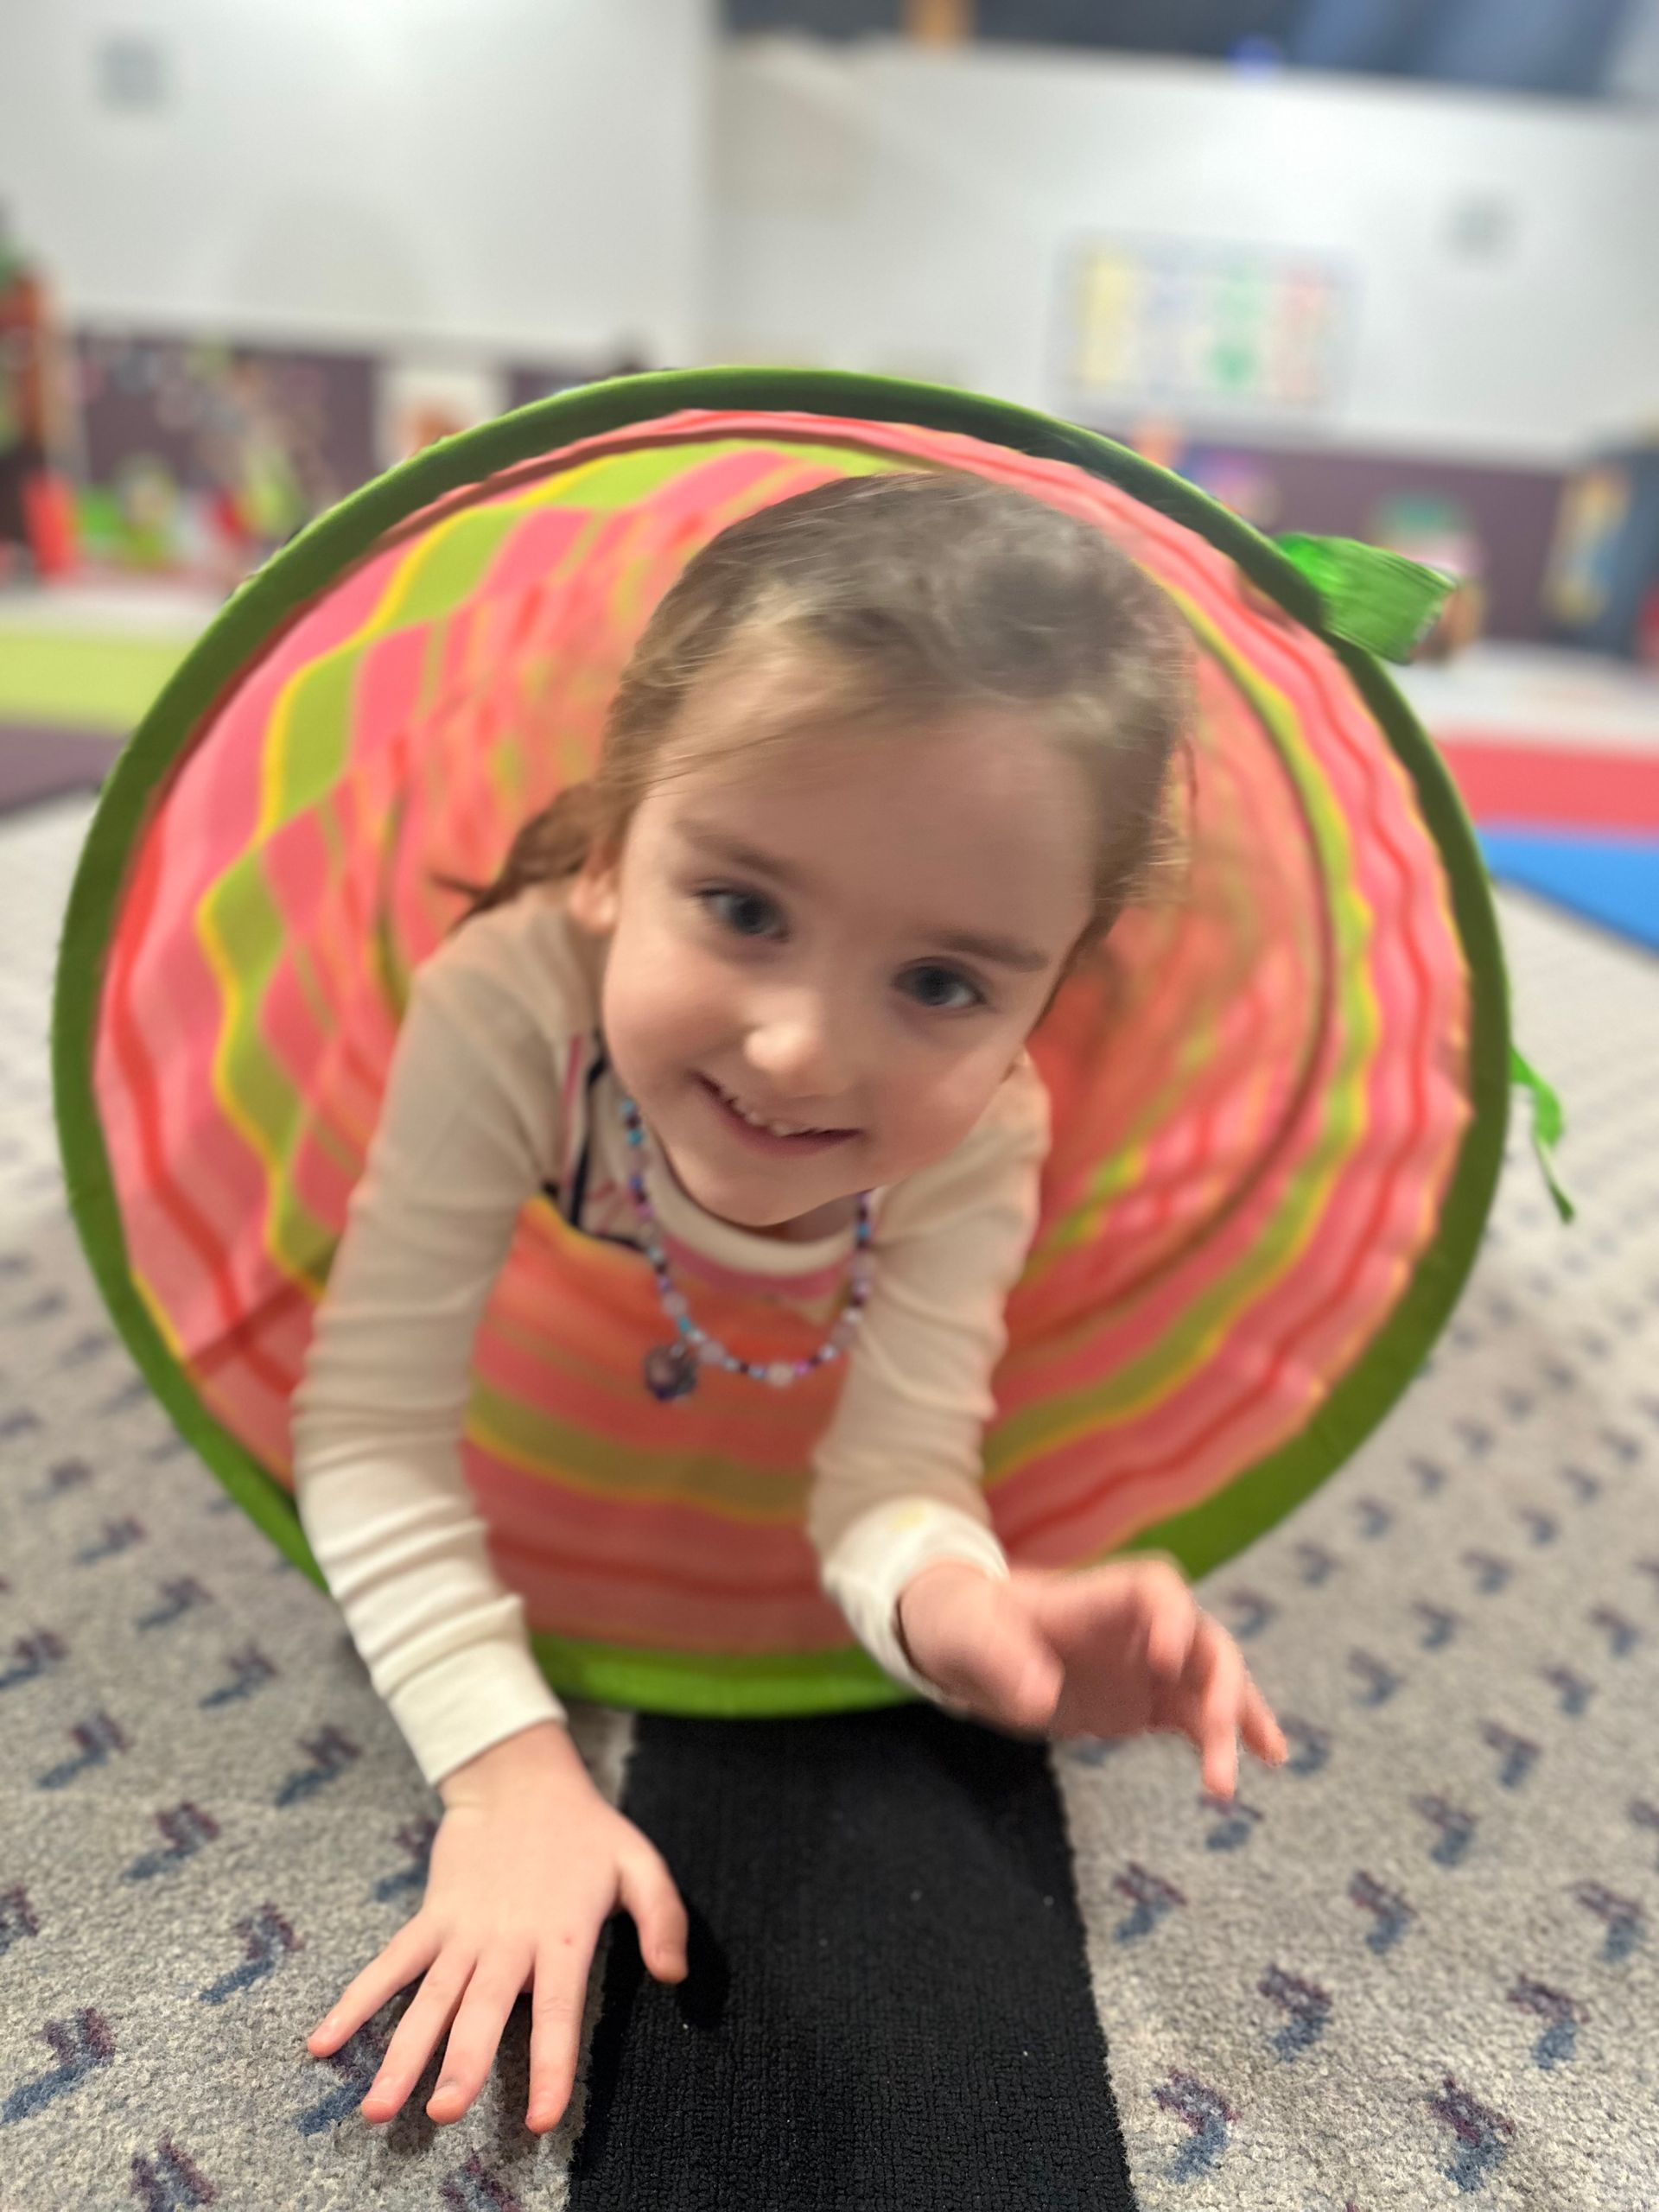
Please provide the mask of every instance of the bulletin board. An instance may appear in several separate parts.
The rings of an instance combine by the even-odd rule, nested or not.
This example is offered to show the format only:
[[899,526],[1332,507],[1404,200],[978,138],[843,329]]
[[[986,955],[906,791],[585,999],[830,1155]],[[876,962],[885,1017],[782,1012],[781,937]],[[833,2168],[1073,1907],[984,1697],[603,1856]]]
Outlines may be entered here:
[[1091,238],[1075,249],[1065,276],[1064,375],[1071,413],[1152,410],[1186,421],[1242,416],[1289,419],[1325,415],[1338,404],[1344,386],[1357,287],[1353,272],[1336,261],[1303,253],[1229,246]]

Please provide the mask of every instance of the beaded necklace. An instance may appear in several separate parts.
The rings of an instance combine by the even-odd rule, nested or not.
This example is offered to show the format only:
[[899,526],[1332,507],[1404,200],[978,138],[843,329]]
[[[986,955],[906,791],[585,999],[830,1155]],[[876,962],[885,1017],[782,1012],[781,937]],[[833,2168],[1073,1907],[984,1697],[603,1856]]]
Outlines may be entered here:
[[[720,1368],[781,1389],[842,1356],[860,1325],[871,1288],[872,1269],[868,1250],[872,1231],[868,1193],[859,1193],[848,1301],[828,1337],[809,1357],[794,1360],[753,1362],[738,1357],[694,1323],[685,1295],[676,1287],[646,1189],[641,1157],[636,1157],[627,1182],[664,1312],[677,1331],[671,1341],[650,1348],[643,1362],[644,1380],[652,1395],[665,1403],[688,1395],[696,1389],[701,1367]],[[625,1095],[620,1106],[629,1147],[640,1155],[646,1132],[636,1105]]]

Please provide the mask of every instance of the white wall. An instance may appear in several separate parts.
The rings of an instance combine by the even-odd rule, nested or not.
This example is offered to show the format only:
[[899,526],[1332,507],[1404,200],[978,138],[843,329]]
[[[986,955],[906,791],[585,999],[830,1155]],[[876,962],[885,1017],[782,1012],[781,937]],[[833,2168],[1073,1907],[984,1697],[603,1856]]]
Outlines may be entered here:
[[[17,229],[54,267],[70,314],[104,322],[372,343],[432,338],[539,358],[640,349],[656,359],[690,357],[702,276],[703,144],[714,0],[0,0],[0,193]],[[146,42],[161,60],[163,98],[155,108],[112,109],[99,97],[99,52],[111,35]]]
[[[1351,265],[1357,280],[1357,346],[1340,405],[1321,427],[1345,442],[1553,461],[1659,413],[1659,110],[1509,100],[1359,79],[1284,76],[1253,81],[1206,66],[996,47],[947,54],[877,41],[836,48],[764,39],[716,45],[715,0],[0,0],[0,199],[56,270],[69,312],[82,321],[505,356],[799,360],[938,377],[1067,412],[1060,311],[1070,255],[1088,237],[1309,248]],[[97,55],[111,34],[150,41],[165,72],[162,105],[123,111],[99,100]],[[1459,209],[1492,207],[1509,228],[1497,254],[1471,258],[1452,243]]]
[[[791,360],[934,376],[1042,407],[1065,407],[1060,305],[1070,253],[1089,235],[1306,249],[1348,264],[1357,278],[1357,324],[1347,390],[1323,430],[1344,442],[1554,461],[1601,434],[1659,419],[1659,116],[1636,109],[1513,100],[1355,79],[1301,75],[1250,79],[1205,65],[1111,60],[1002,47],[940,54],[885,41],[839,48],[757,38],[727,48],[716,75],[717,152],[707,346],[721,358]],[[1473,202],[1507,226],[1497,254],[1472,258],[1452,244],[1459,211]]]

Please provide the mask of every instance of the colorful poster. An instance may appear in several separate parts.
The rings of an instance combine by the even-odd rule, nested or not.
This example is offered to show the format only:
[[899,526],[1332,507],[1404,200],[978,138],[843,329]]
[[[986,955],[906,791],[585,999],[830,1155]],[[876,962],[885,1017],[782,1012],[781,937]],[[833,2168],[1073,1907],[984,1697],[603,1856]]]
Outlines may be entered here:
[[1100,407],[1166,410],[1185,419],[1244,414],[1291,416],[1327,410],[1338,397],[1351,312],[1351,282],[1342,270],[1305,256],[1227,247],[1090,243],[1076,256],[1068,282],[1066,384],[1071,412]]

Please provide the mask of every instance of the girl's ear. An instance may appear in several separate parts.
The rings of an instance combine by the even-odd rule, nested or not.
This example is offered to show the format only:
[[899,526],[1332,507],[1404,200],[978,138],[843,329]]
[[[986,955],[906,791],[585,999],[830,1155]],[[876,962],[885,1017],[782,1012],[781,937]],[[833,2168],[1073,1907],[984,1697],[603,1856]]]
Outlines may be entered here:
[[593,849],[570,886],[567,909],[578,925],[596,935],[607,935],[615,929],[620,905],[620,852]]

